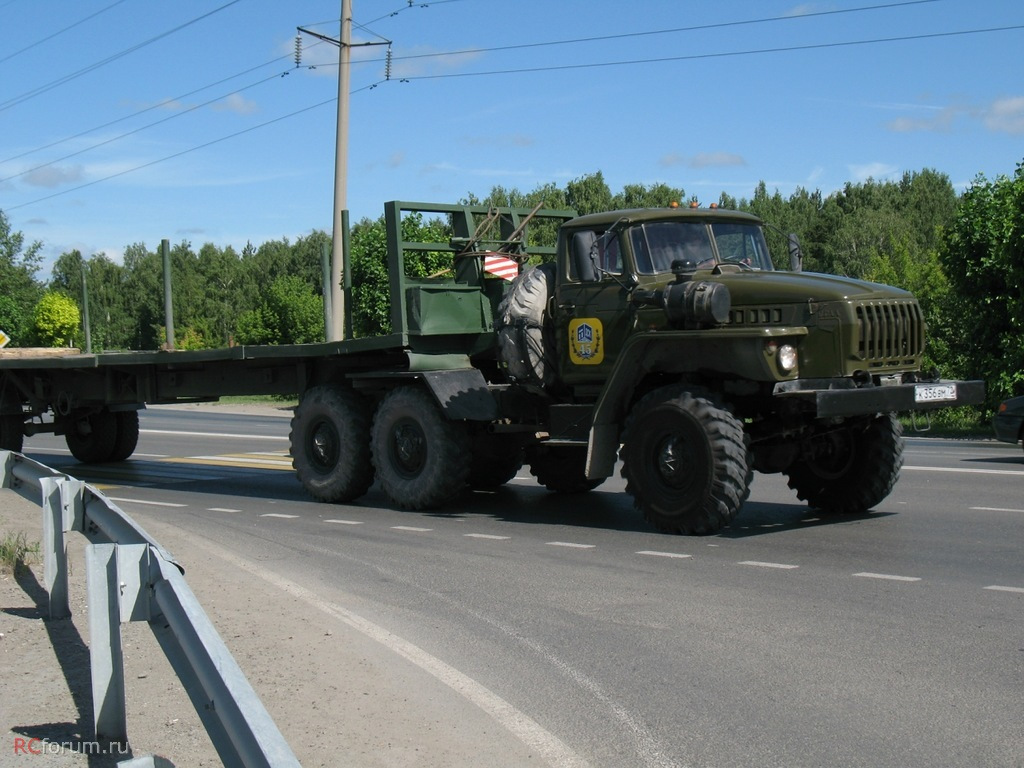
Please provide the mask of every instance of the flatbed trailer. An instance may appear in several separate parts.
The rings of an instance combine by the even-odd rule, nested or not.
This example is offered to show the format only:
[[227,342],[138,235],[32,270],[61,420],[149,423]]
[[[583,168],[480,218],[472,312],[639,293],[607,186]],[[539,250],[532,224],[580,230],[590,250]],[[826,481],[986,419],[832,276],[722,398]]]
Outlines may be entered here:
[[[753,472],[784,473],[799,498],[827,513],[869,510],[888,495],[900,474],[903,446],[897,411],[927,411],[983,401],[983,382],[942,380],[921,371],[926,327],[914,296],[897,288],[799,271],[799,246],[791,239],[792,270],[775,270],[758,220],[749,214],[713,209],[648,209],[577,216],[570,211],[392,202],[385,205],[392,334],[316,344],[232,347],[212,350],[84,353],[9,350],[0,354],[0,448],[20,451],[25,436],[48,430],[64,436],[74,456],[85,463],[129,459],[139,439],[138,411],[146,405],[209,401],[231,395],[297,395],[300,401],[291,422],[291,454],[297,477],[314,499],[326,502],[356,501],[376,481],[394,505],[412,510],[438,507],[465,489],[500,487],[526,463],[540,484],[555,492],[581,493],[601,485],[621,459],[627,491],[651,524],[668,533],[712,533],[730,524],[748,496]],[[407,213],[446,215],[451,236],[447,243],[404,242],[401,221]],[[452,267],[444,274],[421,279],[407,274],[406,256],[416,250],[449,253]],[[514,262],[520,274],[511,283],[485,274],[490,259]],[[539,245],[527,236],[527,224],[549,228],[552,241]]]

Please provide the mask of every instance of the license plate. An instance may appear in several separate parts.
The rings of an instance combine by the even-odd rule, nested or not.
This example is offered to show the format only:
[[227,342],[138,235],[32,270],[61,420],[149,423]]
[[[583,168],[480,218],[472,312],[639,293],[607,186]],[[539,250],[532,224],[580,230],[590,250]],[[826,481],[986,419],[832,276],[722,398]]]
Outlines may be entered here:
[[953,401],[957,399],[956,384],[919,384],[915,386],[915,402],[922,403],[926,402],[947,401]]

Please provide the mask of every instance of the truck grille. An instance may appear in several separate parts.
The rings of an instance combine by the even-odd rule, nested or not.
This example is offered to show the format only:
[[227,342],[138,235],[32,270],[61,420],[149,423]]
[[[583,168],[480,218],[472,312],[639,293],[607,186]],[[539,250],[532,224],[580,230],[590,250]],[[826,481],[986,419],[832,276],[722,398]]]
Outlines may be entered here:
[[861,359],[867,361],[873,367],[914,364],[922,353],[924,346],[924,320],[919,306],[915,300],[892,300],[888,301],[869,301],[856,305],[856,314],[859,325],[859,335],[858,352]]

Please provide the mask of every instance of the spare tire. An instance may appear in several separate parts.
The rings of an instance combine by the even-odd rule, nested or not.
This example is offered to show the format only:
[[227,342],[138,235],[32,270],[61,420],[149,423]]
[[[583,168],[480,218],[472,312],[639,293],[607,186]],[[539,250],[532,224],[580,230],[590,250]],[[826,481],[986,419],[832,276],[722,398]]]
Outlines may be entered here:
[[557,367],[554,333],[548,318],[548,304],[554,288],[556,264],[551,262],[537,266],[522,273],[515,279],[499,305],[495,326],[497,332],[499,358],[510,382],[529,388],[543,391],[555,384]]

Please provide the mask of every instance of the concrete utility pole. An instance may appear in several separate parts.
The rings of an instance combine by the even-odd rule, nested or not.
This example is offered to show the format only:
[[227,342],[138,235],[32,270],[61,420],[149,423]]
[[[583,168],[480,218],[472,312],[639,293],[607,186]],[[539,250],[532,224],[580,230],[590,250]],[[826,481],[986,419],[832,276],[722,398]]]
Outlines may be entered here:
[[331,306],[331,323],[328,333],[328,340],[335,341],[344,339],[346,331],[344,324],[345,314],[342,267],[344,258],[344,245],[342,213],[347,207],[347,184],[348,126],[351,51],[352,0],[342,0],[339,55],[338,102],[334,199],[330,298]]

